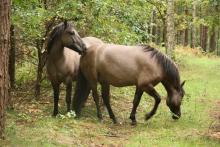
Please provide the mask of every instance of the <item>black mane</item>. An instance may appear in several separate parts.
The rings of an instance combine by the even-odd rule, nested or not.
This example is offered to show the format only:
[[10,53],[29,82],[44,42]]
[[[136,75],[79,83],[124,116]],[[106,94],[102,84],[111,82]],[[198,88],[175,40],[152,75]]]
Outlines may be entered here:
[[60,37],[61,33],[65,30],[65,28],[71,26],[70,22],[69,24],[68,22],[66,27],[65,27],[64,23],[61,23],[56,26],[54,28],[50,34],[48,38],[47,48],[46,49],[48,54],[49,54],[53,45],[55,41],[58,41],[56,40]]
[[172,60],[168,57],[162,53],[158,50],[150,46],[144,45],[146,46],[143,46],[144,51],[147,52],[151,52],[151,56],[152,58],[155,57],[157,61],[157,63],[161,66],[164,71],[166,75],[167,80],[168,80],[167,82],[175,86],[176,89],[179,89],[180,87],[180,81],[179,72],[176,66]]

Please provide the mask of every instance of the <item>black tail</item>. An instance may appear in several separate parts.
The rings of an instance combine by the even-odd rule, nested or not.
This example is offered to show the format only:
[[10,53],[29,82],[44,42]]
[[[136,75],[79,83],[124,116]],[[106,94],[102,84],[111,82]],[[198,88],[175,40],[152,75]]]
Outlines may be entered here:
[[72,103],[72,107],[78,117],[80,115],[81,109],[84,105],[87,99],[91,89],[87,80],[84,76],[82,72],[81,71],[80,69],[79,72],[76,84],[75,91],[75,92]]

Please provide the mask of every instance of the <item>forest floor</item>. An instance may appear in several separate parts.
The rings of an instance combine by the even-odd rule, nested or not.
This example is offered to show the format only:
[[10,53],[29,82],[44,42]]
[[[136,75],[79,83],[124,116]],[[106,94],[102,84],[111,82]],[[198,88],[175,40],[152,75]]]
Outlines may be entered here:
[[148,112],[152,107],[154,102],[152,98],[145,94],[144,95],[137,111],[137,118],[138,122],[137,126],[131,126],[129,118],[131,110],[134,91],[134,87],[116,88],[111,86],[111,102],[114,112],[120,123],[115,126],[111,121],[105,108],[103,110],[104,120],[101,122],[97,120],[95,105],[91,96],[83,110],[81,119],[75,119],[66,115],[65,96],[64,88],[63,87],[59,104],[59,108],[61,115],[55,118],[51,116],[53,107],[52,91],[50,87],[44,88],[39,101],[33,100],[33,91],[27,86],[20,87],[12,92],[12,97],[14,101],[14,110],[7,110],[6,140],[0,142],[0,146],[77,146],[85,146],[98,147],[105,146],[110,147],[119,146],[162,146],[220,146],[220,58],[212,56],[204,55],[198,51],[186,49],[177,49],[177,61],[180,68],[181,79],[186,81],[185,88],[186,94],[183,100],[182,109],[182,117],[177,121],[172,119],[168,108],[165,103],[166,94],[162,86],[158,85],[156,88],[163,98],[155,116],[151,119],[147,121],[144,120],[144,114]]

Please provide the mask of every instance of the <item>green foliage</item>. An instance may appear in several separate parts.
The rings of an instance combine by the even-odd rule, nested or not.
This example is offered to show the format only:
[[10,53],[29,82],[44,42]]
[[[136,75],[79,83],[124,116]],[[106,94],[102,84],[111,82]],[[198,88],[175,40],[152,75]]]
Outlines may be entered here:
[[21,1],[17,0],[19,1],[14,1],[12,11],[12,23],[17,27],[20,32],[19,34],[21,39],[24,40],[25,43],[33,45],[35,43],[34,41],[41,38],[44,31],[43,22],[46,18],[47,16],[44,14],[46,13],[44,9],[40,7],[36,7],[40,4],[37,3],[39,2],[35,0],[29,1]]
[[[108,42],[124,44],[132,44],[145,43],[150,41],[152,36],[148,30],[153,26],[164,26],[166,15],[166,1],[152,0],[154,1],[136,0],[125,1],[121,0],[114,1],[110,0],[101,1],[103,0],[70,0],[62,1],[64,0],[46,1],[45,5],[43,1],[35,0],[26,1],[14,0],[12,10],[12,21],[16,26],[20,36],[25,44],[36,45],[36,39],[44,39],[46,30],[45,27],[46,23],[56,16],[56,17],[70,20],[77,26],[77,30],[84,36],[95,36],[103,39]],[[177,30],[183,30],[190,26],[192,22],[192,8],[193,2],[197,2],[197,21],[193,22],[198,26],[201,24],[211,26],[219,26],[220,4],[218,0],[179,0],[175,2],[175,24]],[[153,10],[156,10],[156,23],[154,24],[151,22]],[[188,15],[184,14],[186,9],[188,9]]]
[[24,63],[24,60],[21,64],[17,64],[16,67],[16,84],[19,86],[25,84],[23,83],[27,83],[31,81],[35,81],[34,80],[36,76],[36,71],[35,73],[36,68],[37,67],[33,66],[33,63],[25,61]]
[[147,30],[149,24],[148,20],[150,19],[152,5],[149,4],[142,1],[129,1],[128,3],[124,3],[124,1],[100,1],[96,0],[88,1],[75,1],[71,0],[59,2],[48,3],[48,6],[45,8],[43,4],[38,1],[34,0],[30,1],[25,1],[15,0],[13,4],[12,19],[13,23],[19,28],[22,39],[25,39],[25,42],[29,42],[33,44],[33,40],[34,41],[43,37],[45,30],[45,22],[56,16],[60,18],[63,18],[74,21],[74,23],[80,28],[77,30],[86,32],[86,36],[91,35],[97,36],[111,42],[127,44],[142,42],[146,42],[149,37]]

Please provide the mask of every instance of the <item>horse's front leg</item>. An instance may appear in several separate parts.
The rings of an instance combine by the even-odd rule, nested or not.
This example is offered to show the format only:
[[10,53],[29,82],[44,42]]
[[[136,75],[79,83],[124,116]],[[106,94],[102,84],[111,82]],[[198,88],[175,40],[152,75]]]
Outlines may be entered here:
[[55,82],[51,82],[53,88],[54,100],[54,107],[53,116],[56,116],[58,113],[58,108],[59,94],[60,84]]
[[149,119],[155,114],[161,100],[160,96],[154,88],[153,86],[147,86],[146,88],[145,86],[145,91],[151,96],[155,99],[155,103],[153,108],[150,112],[146,114],[145,119],[148,120]]
[[113,122],[114,123],[116,124],[117,122],[117,120],[112,110],[110,103],[110,93],[109,95],[110,89],[110,85],[108,84],[101,84],[102,98],[104,102],[104,103],[107,108],[109,115]]
[[139,89],[141,88],[136,87],[135,95],[134,98],[133,102],[133,106],[130,116],[130,118],[132,121],[131,125],[136,125],[136,122],[137,124],[135,113],[136,115],[136,110],[140,102],[141,98],[143,94],[143,90]]
[[70,83],[67,83],[66,88],[66,100],[67,108],[67,112],[69,112],[71,108],[70,109],[71,104],[71,100],[72,88],[72,82],[68,82]]
[[93,85],[92,86],[92,92],[93,98],[95,102],[97,110],[97,116],[101,121],[102,119],[102,115],[99,102],[99,97],[97,89],[97,83]]

